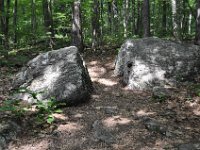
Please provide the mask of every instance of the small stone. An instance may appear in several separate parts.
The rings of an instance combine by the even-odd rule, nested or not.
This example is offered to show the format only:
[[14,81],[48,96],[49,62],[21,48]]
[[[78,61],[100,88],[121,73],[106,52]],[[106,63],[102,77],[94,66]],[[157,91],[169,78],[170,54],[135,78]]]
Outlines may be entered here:
[[161,134],[166,135],[167,129],[167,127],[158,122],[154,120],[149,118],[144,118],[146,119],[143,119],[145,127],[150,131],[156,132]]
[[106,107],[105,108],[105,113],[108,114],[113,114],[117,112],[117,106],[108,106]]

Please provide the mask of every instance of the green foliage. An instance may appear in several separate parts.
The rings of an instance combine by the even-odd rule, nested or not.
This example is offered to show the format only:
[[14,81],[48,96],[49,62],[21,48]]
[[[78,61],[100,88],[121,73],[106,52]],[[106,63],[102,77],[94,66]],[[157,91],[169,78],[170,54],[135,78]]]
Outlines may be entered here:
[[[1,29],[0,33],[0,59],[2,55],[5,56],[10,50],[23,48],[32,46],[48,50],[48,41],[51,34],[46,31],[44,23],[44,14],[42,0],[34,0],[33,2],[35,6],[33,6],[32,2],[27,0],[18,0],[17,17],[17,23],[16,28],[13,23],[14,13],[10,13],[14,10],[14,1],[10,1],[10,8],[8,31],[8,39],[9,49],[3,49],[3,41],[6,37]],[[124,17],[128,16],[127,25],[127,38],[137,37],[142,37],[142,11],[140,7],[142,7],[142,0],[129,1],[128,10],[124,10],[124,1],[115,1],[116,3],[111,10],[116,9],[116,12],[109,12],[109,3],[114,2],[111,0],[102,0],[98,1],[99,5],[99,19],[101,34],[101,45],[111,45],[120,43],[125,40],[124,33]],[[72,6],[73,0],[53,0],[55,1],[50,1],[52,10],[51,10],[53,21],[53,30],[54,34],[53,38],[53,48],[56,49],[66,46],[70,46],[71,40],[72,16]],[[166,13],[166,31],[163,31],[163,14],[165,13],[163,9],[164,1],[156,0],[154,1],[150,1],[150,19],[151,33],[153,36],[173,38],[172,7],[171,1],[166,1],[167,12]],[[192,0],[182,1],[181,9],[181,18],[182,24],[181,35],[184,40],[189,40],[194,39],[196,29],[195,26],[196,22],[195,20],[196,2]],[[81,10],[83,38],[84,43],[87,47],[91,45],[93,36],[92,25],[93,7],[94,1],[90,0],[81,0]],[[4,12],[1,16],[6,17],[7,8],[5,4]],[[4,59],[0,61],[4,64],[11,64]],[[15,36],[15,32],[16,30],[17,43],[14,42]],[[33,31],[33,22],[35,16],[35,25]],[[138,22],[139,24],[139,29],[137,33],[136,32]],[[31,51],[27,48],[26,51]],[[15,56],[19,55],[17,52]],[[18,61],[18,59],[13,61]]]
[[10,113],[16,116],[16,117],[20,117],[24,116],[27,110],[28,110],[27,107],[21,107],[20,102],[20,100],[7,100],[3,101],[3,103],[0,107],[0,111],[3,112],[12,112]]
[[200,84],[195,84],[197,85],[193,85],[190,87],[190,91],[194,93],[194,95],[199,96],[200,98]]
[[46,120],[47,123],[51,124],[53,123],[55,119],[53,115],[55,113],[62,113],[62,110],[57,108],[59,107],[58,106],[62,105],[60,104],[59,104],[54,100],[56,99],[52,98],[45,101],[43,101],[37,100],[37,102],[35,104],[36,107],[34,108],[36,108],[38,113],[37,114],[37,120],[40,122]]
[[13,115],[17,117],[20,117],[25,116],[27,111],[31,111],[29,110],[35,108],[36,115],[35,113],[35,119],[38,123],[42,123],[42,124],[46,122],[46,123],[51,124],[55,121],[53,114],[58,113],[62,113],[62,110],[58,108],[61,106],[65,106],[67,104],[63,103],[59,103],[54,99],[56,98],[52,98],[45,100],[38,100],[37,95],[39,94],[28,90],[23,88],[18,91],[22,93],[27,93],[31,95],[31,96],[35,101],[35,103],[31,105],[21,105],[21,100],[5,100],[1,106],[0,107],[0,111],[3,112],[9,112]]

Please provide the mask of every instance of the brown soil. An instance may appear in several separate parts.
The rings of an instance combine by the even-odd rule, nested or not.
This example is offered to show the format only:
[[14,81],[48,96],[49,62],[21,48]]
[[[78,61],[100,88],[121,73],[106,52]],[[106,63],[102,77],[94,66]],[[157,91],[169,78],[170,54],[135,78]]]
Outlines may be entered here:
[[[191,94],[189,99],[188,91],[186,87],[180,87],[171,98],[161,102],[159,102],[152,98],[151,93],[138,91],[129,91],[119,83],[119,78],[113,76],[114,62],[114,55],[106,52],[105,54],[100,54],[96,56],[90,53],[90,57],[85,58],[91,78],[92,78],[94,88],[94,92],[90,101],[79,106],[64,108],[64,112],[62,114],[56,115],[56,121],[53,125],[45,127],[37,127],[25,125],[23,133],[14,141],[10,143],[8,149],[13,150],[44,150],[48,149],[55,150],[143,150],[154,149],[158,150],[165,149],[176,149],[179,144],[183,143],[198,142],[200,135],[199,125],[200,125],[200,98]],[[111,143],[98,139],[95,135],[94,122],[98,120],[102,122],[103,126],[110,132],[115,140]],[[151,130],[145,126],[145,118],[150,118],[160,123],[163,127],[167,128],[167,132],[164,134],[156,130]],[[0,99],[5,97],[6,92],[1,92]],[[1,85],[8,85],[9,81],[0,82]],[[5,91],[9,88],[5,87],[3,91]],[[29,125],[35,123],[29,122]]]

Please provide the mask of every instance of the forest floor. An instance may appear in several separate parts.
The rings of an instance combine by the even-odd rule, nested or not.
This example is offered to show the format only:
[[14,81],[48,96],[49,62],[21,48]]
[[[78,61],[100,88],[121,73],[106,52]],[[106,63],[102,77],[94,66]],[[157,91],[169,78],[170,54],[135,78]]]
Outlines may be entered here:
[[[96,55],[92,53],[85,57],[89,72],[93,82],[94,92],[90,101],[79,106],[73,107],[68,107],[63,109],[63,113],[55,115],[57,119],[53,125],[44,127],[33,127],[34,122],[28,122],[33,126],[23,125],[23,131],[14,141],[10,142],[8,149],[13,150],[44,150],[48,149],[53,150],[146,150],[153,149],[157,150],[168,149],[172,150],[179,149],[188,148],[188,150],[200,146],[200,98],[194,94],[189,85],[180,87],[173,96],[163,101],[153,99],[150,92],[132,91],[128,90],[119,83],[119,78],[113,76],[115,54],[111,51],[108,51],[103,54]],[[10,87],[10,78],[12,78],[12,71],[9,75],[6,67],[1,67],[0,94],[0,100],[5,98]]]

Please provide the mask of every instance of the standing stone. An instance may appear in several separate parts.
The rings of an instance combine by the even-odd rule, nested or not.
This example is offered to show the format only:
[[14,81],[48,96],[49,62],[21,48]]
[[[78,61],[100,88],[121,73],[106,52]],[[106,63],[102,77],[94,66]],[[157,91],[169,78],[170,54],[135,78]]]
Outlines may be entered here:
[[[37,97],[38,99],[43,100],[53,97],[57,100],[71,104],[76,104],[80,102],[84,101],[88,99],[92,91],[92,83],[86,67],[84,65],[82,58],[78,52],[77,48],[73,46],[67,47],[56,50],[50,51],[39,55],[35,58],[28,62],[26,66],[16,75],[14,82],[14,88],[25,88],[29,90],[38,94]],[[15,98],[25,100],[32,103],[34,100],[29,94],[25,93],[15,95]]]
[[199,74],[200,70],[200,50],[198,46],[190,45],[184,45],[170,41],[164,40],[158,38],[154,38],[145,38],[137,40],[127,40],[122,46],[117,57],[114,73],[117,76],[121,76],[123,83],[129,87],[129,89],[138,89],[142,90],[146,89],[150,89],[155,86],[175,85],[180,82],[187,81],[194,81]]

